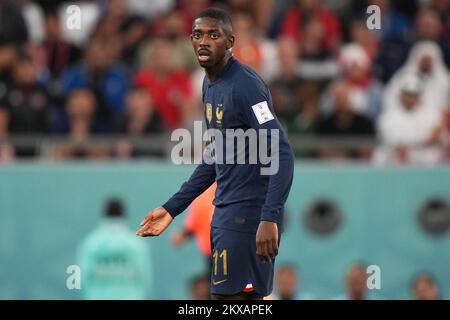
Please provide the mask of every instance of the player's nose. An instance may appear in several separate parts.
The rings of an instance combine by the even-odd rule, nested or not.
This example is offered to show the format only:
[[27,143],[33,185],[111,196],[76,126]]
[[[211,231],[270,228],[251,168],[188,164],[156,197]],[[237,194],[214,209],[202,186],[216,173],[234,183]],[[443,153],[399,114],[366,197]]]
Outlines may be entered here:
[[209,40],[210,40],[208,36],[206,35],[204,35],[200,38],[199,43],[199,47],[206,47],[204,46],[209,47]]

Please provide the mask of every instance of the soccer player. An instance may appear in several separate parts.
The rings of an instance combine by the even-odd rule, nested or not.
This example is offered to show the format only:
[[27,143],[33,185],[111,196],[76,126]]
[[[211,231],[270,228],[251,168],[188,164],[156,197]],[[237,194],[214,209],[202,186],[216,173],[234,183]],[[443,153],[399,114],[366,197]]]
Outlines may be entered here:
[[[272,161],[276,158],[279,163],[278,170],[263,175],[261,170],[265,165],[261,160],[257,163],[233,164],[219,162],[211,163],[204,158],[202,163],[197,167],[188,181],[184,183],[179,191],[160,207],[148,213],[136,234],[142,236],[158,236],[167,228],[175,217],[186,209],[192,201],[216,181],[217,185],[214,202],[215,209],[211,225],[212,264],[211,269],[211,295],[214,300],[261,299],[271,293],[273,285],[274,263],[278,250],[282,224],[283,207],[291,187],[293,176],[293,153],[284,132],[273,111],[271,95],[264,81],[249,67],[238,62],[233,56],[231,50],[235,41],[230,18],[225,11],[211,7],[199,13],[193,23],[191,40],[200,65],[205,69],[206,74],[203,84],[203,102],[205,106],[205,116],[208,129],[216,129],[227,133],[226,129],[235,129],[278,132],[278,136],[269,134],[268,139],[277,139],[277,151],[269,147]],[[252,149],[246,144],[245,154],[249,155]]]

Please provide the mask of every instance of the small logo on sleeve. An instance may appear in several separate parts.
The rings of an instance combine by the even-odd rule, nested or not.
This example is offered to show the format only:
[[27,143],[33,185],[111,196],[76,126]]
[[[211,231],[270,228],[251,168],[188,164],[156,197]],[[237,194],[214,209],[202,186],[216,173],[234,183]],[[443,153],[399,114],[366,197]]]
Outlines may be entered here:
[[267,101],[262,101],[252,106],[253,111],[260,125],[274,119],[274,117],[271,112],[268,105]]

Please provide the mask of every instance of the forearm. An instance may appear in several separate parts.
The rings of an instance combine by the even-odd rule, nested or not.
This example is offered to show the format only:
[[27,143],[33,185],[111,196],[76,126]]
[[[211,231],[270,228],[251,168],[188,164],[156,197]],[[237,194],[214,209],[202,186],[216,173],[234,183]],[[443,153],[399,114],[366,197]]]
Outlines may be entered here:
[[168,211],[170,215],[174,218],[185,210],[193,200],[203,193],[210,186],[214,183],[216,175],[215,168],[215,164],[211,164],[201,163],[195,170],[191,176],[188,181],[183,184],[178,192],[171,197],[162,207]]
[[278,157],[279,162],[278,171],[269,177],[269,181],[265,204],[262,206],[261,221],[270,221],[275,222],[279,221],[279,216],[289,194],[293,179],[294,159],[293,152],[284,137],[280,141],[280,145]]

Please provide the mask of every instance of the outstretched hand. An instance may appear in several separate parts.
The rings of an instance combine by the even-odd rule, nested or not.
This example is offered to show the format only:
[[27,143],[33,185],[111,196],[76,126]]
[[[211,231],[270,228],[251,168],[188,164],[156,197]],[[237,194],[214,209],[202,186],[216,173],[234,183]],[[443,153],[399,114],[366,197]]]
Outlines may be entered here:
[[150,211],[140,224],[141,228],[135,234],[142,237],[158,236],[170,225],[173,220],[172,216],[162,207],[160,207],[151,211]]

